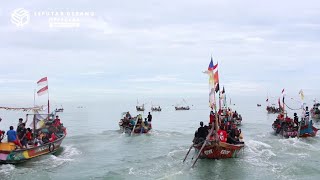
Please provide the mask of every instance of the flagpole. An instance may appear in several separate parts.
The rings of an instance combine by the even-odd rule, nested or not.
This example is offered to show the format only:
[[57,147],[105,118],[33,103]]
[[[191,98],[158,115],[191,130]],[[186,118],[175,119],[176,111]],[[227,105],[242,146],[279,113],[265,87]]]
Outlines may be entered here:
[[47,89],[48,93],[48,114],[50,114],[50,108],[49,95],[49,87],[48,78],[47,81],[48,91]]
[[34,89],[34,108],[36,105],[35,106],[36,103],[36,89]]

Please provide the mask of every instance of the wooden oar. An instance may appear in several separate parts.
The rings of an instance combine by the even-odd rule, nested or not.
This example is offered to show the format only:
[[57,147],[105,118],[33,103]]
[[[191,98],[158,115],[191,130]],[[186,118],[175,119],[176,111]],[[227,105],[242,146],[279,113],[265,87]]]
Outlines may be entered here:
[[186,159],[192,148],[194,144],[194,142],[190,147],[183,161],[183,163],[184,163]]
[[138,121],[138,117],[137,115],[135,124],[132,130],[130,135],[132,136],[133,134]]
[[196,159],[193,164],[192,167],[193,168],[199,158],[202,151],[207,143],[207,139],[206,139],[201,148],[196,158]]

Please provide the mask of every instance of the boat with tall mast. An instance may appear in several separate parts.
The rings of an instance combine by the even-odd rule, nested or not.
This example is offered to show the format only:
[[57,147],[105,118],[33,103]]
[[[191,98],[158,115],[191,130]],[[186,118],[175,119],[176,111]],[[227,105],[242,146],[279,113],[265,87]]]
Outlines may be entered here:
[[[229,137],[227,141],[226,131],[224,129],[225,125],[219,121],[220,118],[217,110],[216,99],[216,95],[220,90],[219,84],[218,67],[218,62],[215,66],[211,57],[211,60],[208,69],[205,73],[209,75],[209,102],[211,110],[215,112],[213,116],[214,118],[213,124],[209,124],[209,130],[208,134],[204,137],[200,137],[196,135],[193,141],[193,143],[190,147],[183,161],[185,161],[192,148],[194,148],[196,153],[196,158],[192,165],[193,168],[199,158],[216,159],[221,159],[232,158],[237,157],[240,151],[244,146],[244,142],[234,139],[234,137]],[[230,131],[235,132],[239,132],[235,126],[235,123]],[[242,136],[240,131],[237,138]],[[222,127],[222,129],[219,128]]]
[[[32,123],[29,125],[32,129],[32,135],[24,149],[23,146],[18,147],[17,144],[21,145],[20,143],[8,142],[0,142],[0,164],[14,164],[21,163],[34,158],[44,155],[49,154],[53,154],[59,150],[63,141],[67,134],[66,129],[60,121],[60,119],[54,119],[55,115],[55,112],[50,113],[39,113],[44,110],[44,106],[35,106],[30,108],[4,107],[0,107],[0,109],[9,110],[28,112],[32,110],[32,114],[26,114],[26,119],[25,123],[28,122],[28,119],[32,118]],[[48,92],[47,78],[45,77],[38,81],[38,86],[40,83],[44,83],[47,85],[40,89],[37,93],[39,96]],[[48,96],[48,104],[47,106],[48,112],[50,112],[49,95]],[[47,140],[40,137],[48,137],[48,141],[44,141]]]

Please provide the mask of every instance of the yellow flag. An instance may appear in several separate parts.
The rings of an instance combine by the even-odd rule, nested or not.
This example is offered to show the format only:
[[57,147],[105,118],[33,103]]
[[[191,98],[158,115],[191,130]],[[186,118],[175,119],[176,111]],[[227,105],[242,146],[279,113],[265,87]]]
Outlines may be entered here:
[[299,94],[301,98],[301,100],[304,100],[304,94],[302,90],[302,88],[299,92]]

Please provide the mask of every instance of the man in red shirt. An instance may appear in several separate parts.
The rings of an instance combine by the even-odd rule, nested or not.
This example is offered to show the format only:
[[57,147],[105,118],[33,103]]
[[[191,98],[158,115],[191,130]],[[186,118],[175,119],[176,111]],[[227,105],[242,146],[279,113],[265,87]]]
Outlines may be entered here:
[[55,134],[53,133],[52,133],[50,138],[49,141],[50,142],[54,142],[57,138]]
[[225,131],[223,126],[222,125],[218,131],[218,135],[220,142],[226,142],[227,140],[227,132]]
[[60,121],[59,116],[56,116],[55,120],[54,118],[54,124],[52,124],[56,127],[57,127],[61,126],[61,122]]

